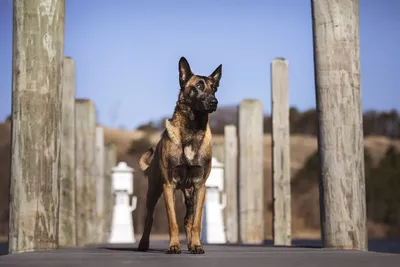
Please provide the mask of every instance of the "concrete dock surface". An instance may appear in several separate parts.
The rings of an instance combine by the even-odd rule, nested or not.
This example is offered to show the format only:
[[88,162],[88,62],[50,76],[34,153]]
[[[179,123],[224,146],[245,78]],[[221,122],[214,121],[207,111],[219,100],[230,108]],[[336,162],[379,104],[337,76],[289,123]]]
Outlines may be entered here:
[[137,244],[112,244],[89,246],[81,248],[62,248],[57,250],[44,252],[29,252],[0,256],[0,266],[21,267],[25,266],[36,267],[59,267],[75,266],[80,267],[110,267],[123,266],[170,267],[186,266],[197,267],[223,267],[227,266],[232,267],[268,266],[281,267],[287,267],[291,266],[302,267],[322,266],[331,267],[337,266],[342,267],[350,266],[355,267],[391,267],[400,266],[400,254],[369,251],[365,252],[359,251],[346,251],[308,246],[274,247],[270,245],[259,246],[245,245],[204,245],[205,254],[199,255],[188,254],[185,242],[181,243],[182,253],[174,255],[166,254],[168,241],[152,241],[148,252],[137,252]]

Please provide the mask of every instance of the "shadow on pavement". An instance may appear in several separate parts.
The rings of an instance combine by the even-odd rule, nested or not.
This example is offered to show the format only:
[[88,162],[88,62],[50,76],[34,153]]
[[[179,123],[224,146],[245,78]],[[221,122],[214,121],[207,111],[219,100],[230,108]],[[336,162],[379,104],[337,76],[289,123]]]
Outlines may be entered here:
[[207,246],[214,246],[225,247],[223,246],[230,247],[265,247],[284,248],[301,248],[316,249],[320,249],[322,248],[322,244],[320,241],[316,240],[293,240],[291,246],[279,245],[273,245],[273,241],[271,240],[265,240],[263,244],[242,244],[238,243],[234,244],[235,243],[229,244],[207,244]]
[[[138,250],[135,246],[135,248],[130,247],[114,246],[101,246],[100,249],[104,249],[114,251],[125,251],[142,253],[144,252]],[[150,247],[145,253],[165,254],[166,254],[167,250],[165,249],[152,249]]]
[[9,254],[8,253],[8,243],[2,242],[0,242],[0,256],[5,255]]
[[[301,248],[322,249],[323,247],[322,240],[309,240],[305,239],[297,240],[297,239],[292,241],[292,246],[274,246],[272,240],[265,240],[263,244],[258,245],[254,245],[248,244],[250,245],[234,244],[223,244],[219,246],[236,246],[257,247],[261,247],[265,246],[281,248]],[[368,242],[368,251],[374,252],[389,253],[400,254],[400,239],[369,239]],[[208,244],[208,246],[213,246],[212,244]]]

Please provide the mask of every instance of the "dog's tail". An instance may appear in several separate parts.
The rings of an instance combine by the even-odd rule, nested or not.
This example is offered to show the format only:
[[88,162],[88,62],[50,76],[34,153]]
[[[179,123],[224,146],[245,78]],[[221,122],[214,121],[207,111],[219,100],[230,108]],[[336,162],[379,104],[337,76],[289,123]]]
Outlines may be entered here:
[[139,161],[139,165],[141,170],[144,171],[148,168],[150,164],[154,154],[154,152],[153,148],[149,148],[148,151],[147,151],[140,157]]

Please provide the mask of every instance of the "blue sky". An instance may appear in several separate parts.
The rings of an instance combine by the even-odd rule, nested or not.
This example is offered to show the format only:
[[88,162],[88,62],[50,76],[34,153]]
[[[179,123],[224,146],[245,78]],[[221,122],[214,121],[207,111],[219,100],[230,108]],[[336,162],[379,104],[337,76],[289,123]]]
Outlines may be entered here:
[[[290,104],[302,110],[315,107],[311,17],[310,0],[224,0],[185,1],[181,0],[158,1],[152,0],[66,0],[65,55],[70,56],[76,61],[77,81],[76,98],[91,98],[98,109],[98,121],[106,126],[132,128],[148,121],[171,115],[178,95],[178,61],[181,56],[186,57],[195,73],[209,75],[221,62],[223,66],[222,80],[217,95],[221,105],[237,104],[244,98],[257,98],[261,100],[266,113],[270,113],[270,61],[276,57],[285,57],[290,63]],[[399,56],[400,38],[398,31],[400,27],[400,1],[392,0],[369,1],[362,0],[360,10],[360,22],[361,78],[363,109],[387,110],[400,108],[398,93],[400,78],[400,60]],[[0,0],[0,121],[11,113],[12,9],[12,0]]]

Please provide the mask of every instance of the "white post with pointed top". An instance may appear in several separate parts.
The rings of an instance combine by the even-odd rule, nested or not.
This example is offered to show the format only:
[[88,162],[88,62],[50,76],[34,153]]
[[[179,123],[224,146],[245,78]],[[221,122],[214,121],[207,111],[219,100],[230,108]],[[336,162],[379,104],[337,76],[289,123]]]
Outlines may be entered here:
[[209,177],[206,182],[206,196],[202,221],[202,225],[201,238],[202,242],[207,243],[222,244],[227,242],[226,239],[225,227],[223,217],[223,210],[226,206],[226,195],[224,192],[224,164],[220,162],[215,158],[213,156],[212,161],[212,168]]
[[117,166],[112,169],[112,183],[114,194],[115,200],[112,219],[112,223],[111,232],[109,240],[109,243],[135,243],[136,241],[134,232],[134,228],[132,218],[132,211],[136,209],[137,199],[134,195],[132,198],[132,205],[129,204],[129,198],[133,193],[133,175],[134,169],[128,166],[126,162],[120,162]]

